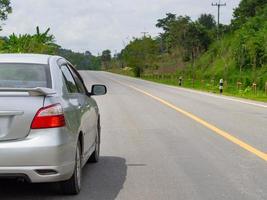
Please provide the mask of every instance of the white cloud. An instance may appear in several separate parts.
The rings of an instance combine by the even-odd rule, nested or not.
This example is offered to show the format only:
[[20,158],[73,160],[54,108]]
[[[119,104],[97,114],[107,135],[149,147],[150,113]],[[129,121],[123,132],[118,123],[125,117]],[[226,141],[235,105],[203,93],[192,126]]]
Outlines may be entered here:
[[[13,12],[5,23],[4,29],[0,34],[3,35],[8,35],[12,33],[31,33],[35,32],[35,27],[38,26],[44,30],[50,26],[52,32],[55,36],[57,41],[62,47],[72,49],[76,51],[82,51],[89,50],[96,54],[107,48],[113,51],[120,50],[123,46],[123,41],[127,42],[128,38],[140,36],[142,31],[147,31],[152,35],[156,35],[160,30],[155,27],[157,19],[164,17],[167,12],[175,13],[178,15],[188,15],[195,19],[202,13],[211,13],[216,15],[217,9],[211,6],[211,0],[204,0],[200,1],[196,0],[97,0],[22,0],[12,0]],[[237,6],[240,0],[226,0],[228,5],[222,9],[222,23],[229,23],[232,16],[232,9]]]

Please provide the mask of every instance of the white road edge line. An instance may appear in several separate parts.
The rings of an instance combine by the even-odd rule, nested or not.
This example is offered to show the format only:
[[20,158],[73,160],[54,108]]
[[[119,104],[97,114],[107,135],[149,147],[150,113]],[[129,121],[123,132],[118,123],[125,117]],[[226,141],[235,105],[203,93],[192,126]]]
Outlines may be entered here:
[[220,96],[215,94],[211,94],[206,92],[199,91],[195,91],[191,89],[175,87],[176,86],[171,86],[167,85],[167,87],[179,90],[183,90],[188,92],[195,93],[203,95],[225,100],[237,102],[241,103],[255,106],[260,107],[267,108],[267,105],[262,104],[254,102],[250,102],[248,99],[248,101],[239,99],[237,99],[234,97]]
[[[179,87],[163,84],[147,80],[130,77],[124,75],[116,74],[115,75],[121,76],[123,78],[129,78],[135,80],[139,80],[150,83],[151,85],[151,83],[163,86],[174,89],[178,90],[182,90],[184,91],[198,94],[212,97],[220,99],[229,100],[227,101],[232,101],[245,104],[254,106],[258,107],[267,108],[267,103],[266,105],[264,104],[253,102],[248,101],[250,100],[244,100],[238,99],[234,97],[220,96],[215,94],[207,93],[209,92],[198,91],[188,88]],[[110,73],[113,74],[115,73]],[[251,101],[253,101],[252,99]]]

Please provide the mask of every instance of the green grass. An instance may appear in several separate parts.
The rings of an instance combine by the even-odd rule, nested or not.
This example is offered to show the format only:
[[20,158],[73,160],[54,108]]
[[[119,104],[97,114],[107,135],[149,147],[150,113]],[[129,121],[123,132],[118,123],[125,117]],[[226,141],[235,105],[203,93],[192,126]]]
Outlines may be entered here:
[[[227,96],[232,96],[247,99],[259,101],[263,102],[267,102],[267,94],[262,90],[253,91],[251,87],[241,88],[238,91],[237,86],[236,86],[232,84],[226,84],[228,85],[224,87],[224,92],[223,94]],[[219,86],[217,82],[213,81],[205,81],[195,80],[193,85],[193,81],[189,79],[185,79],[187,80],[183,80],[183,82],[182,87],[202,91],[209,92],[217,94],[219,93]],[[178,78],[172,77],[171,78],[163,75],[161,76],[143,76],[142,79],[155,82],[174,86],[178,86]]]
[[[223,95],[230,96],[247,99],[264,102],[267,102],[267,93],[262,89],[257,89],[257,92],[253,91],[252,87],[244,87],[244,86],[237,90],[237,86],[232,82],[232,83],[228,83],[224,88],[224,90]],[[193,85],[193,83],[192,79],[184,79],[183,82],[182,87],[196,90],[201,91],[208,92],[216,94],[219,94],[219,81],[205,80],[195,80]],[[140,78],[142,79],[154,82],[178,87],[178,76],[176,75],[164,74],[166,75],[144,75]],[[131,70],[114,69],[110,69],[112,70],[107,70],[110,72],[128,76],[133,77],[135,76]]]

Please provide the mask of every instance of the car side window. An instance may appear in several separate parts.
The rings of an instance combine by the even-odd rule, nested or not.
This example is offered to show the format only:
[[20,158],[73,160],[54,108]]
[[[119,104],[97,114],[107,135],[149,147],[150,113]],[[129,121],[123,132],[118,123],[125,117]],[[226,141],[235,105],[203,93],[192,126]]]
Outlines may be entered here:
[[61,69],[63,76],[64,79],[69,93],[78,93],[78,89],[75,81],[70,71],[66,65],[63,65],[61,68]]
[[74,78],[80,93],[85,94],[86,94],[86,90],[84,85],[82,81],[78,76],[74,70],[73,71],[72,67],[69,67],[70,70]]

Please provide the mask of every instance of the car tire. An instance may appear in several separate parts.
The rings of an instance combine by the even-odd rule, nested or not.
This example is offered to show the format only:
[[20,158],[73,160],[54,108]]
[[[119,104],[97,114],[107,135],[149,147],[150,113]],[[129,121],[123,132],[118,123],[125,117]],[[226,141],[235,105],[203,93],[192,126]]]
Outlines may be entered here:
[[60,184],[62,192],[66,195],[76,195],[80,193],[81,188],[82,170],[81,147],[80,142],[79,142],[76,149],[75,163],[75,167],[74,172],[72,176],[69,180],[61,182]]
[[96,138],[95,145],[95,149],[91,156],[90,157],[88,161],[90,163],[97,163],[99,161],[100,153],[100,129],[98,129],[98,132]]

